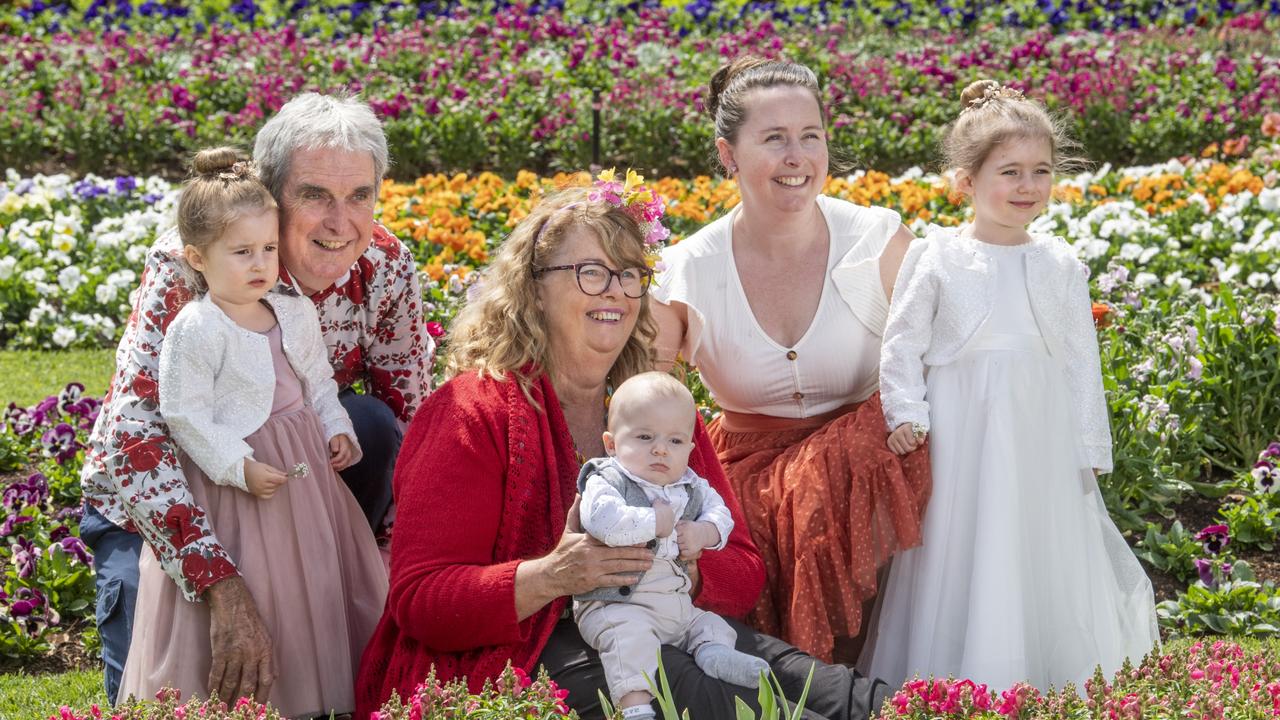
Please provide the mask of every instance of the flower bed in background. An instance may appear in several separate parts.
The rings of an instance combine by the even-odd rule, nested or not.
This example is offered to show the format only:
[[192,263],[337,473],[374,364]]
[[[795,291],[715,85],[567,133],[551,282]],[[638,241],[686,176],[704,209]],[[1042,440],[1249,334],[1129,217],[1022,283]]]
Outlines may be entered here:
[[1155,651],[1139,664],[1125,667],[1112,678],[1096,674],[1079,695],[1074,688],[1042,694],[1023,684],[1010,689],[992,688],[965,680],[917,680],[908,682],[882,708],[879,717],[912,720],[957,720],[964,718],[987,720],[1071,720],[1089,718],[1140,720],[1167,720],[1174,717],[1213,720],[1274,717],[1280,714],[1280,659],[1263,647],[1218,641],[1181,644],[1165,653]]
[[[249,147],[258,128],[287,98],[302,91],[358,90],[383,117],[399,180],[439,171],[571,171],[599,163],[639,168],[649,175],[690,176],[712,172],[712,125],[702,112],[702,90],[724,58],[746,51],[808,63],[822,78],[831,112],[831,144],[861,166],[896,172],[932,162],[942,127],[956,116],[960,90],[971,80],[987,76],[1008,82],[1066,115],[1090,158],[1117,163],[1160,161],[1227,137],[1261,136],[1268,113],[1280,112],[1280,16],[1256,12],[1212,28],[1171,29],[1149,26],[1108,33],[990,28],[978,33],[891,30],[852,32],[857,23],[834,16],[827,21],[792,26],[766,13],[712,34],[678,32],[673,14],[657,7],[589,22],[553,11],[531,16],[523,5],[494,10],[465,10],[333,37],[308,34],[294,24],[251,29],[216,25],[200,35],[69,27],[54,32],[23,33],[14,25],[0,50],[0,164],[27,172],[63,168],[99,174],[177,172],[185,151],[233,142]],[[944,18],[947,5],[920,5],[915,14]],[[600,132],[593,138],[593,107],[600,111]]]
[[[989,25],[1043,26],[1058,29],[1118,30],[1154,25],[1169,27],[1214,25],[1243,14],[1260,11],[1280,15],[1280,9],[1271,0],[1238,0],[1231,2],[1196,0],[1113,0],[1105,3],[1027,0],[946,0],[926,1],[846,0],[842,2],[794,0],[650,0],[641,3],[618,0],[537,0],[522,4],[529,15],[557,10],[576,20],[596,22],[616,18],[624,22],[650,9],[665,8],[671,15],[672,27],[686,33],[714,33],[753,18],[767,17],[784,24],[801,25],[837,21],[860,27],[883,27],[889,29],[980,29]],[[167,34],[203,34],[212,27],[269,28],[295,21],[305,33],[334,37],[453,14],[465,8],[483,12],[507,6],[506,1],[400,0],[376,3],[341,0],[294,0],[288,3],[241,0],[232,4],[210,0],[18,0],[0,12],[0,26],[13,32],[54,33],[64,29],[140,29]]]

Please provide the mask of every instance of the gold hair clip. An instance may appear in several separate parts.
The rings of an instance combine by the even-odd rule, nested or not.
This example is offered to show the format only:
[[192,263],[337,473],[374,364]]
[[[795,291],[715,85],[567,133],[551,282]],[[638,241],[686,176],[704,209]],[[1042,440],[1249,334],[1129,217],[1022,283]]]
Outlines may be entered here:
[[995,85],[997,86],[987,88],[981,97],[971,100],[966,107],[961,110],[961,114],[980,108],[992,101],[998,99],[1007,99],[1020,101],[1026,99],[1023,93],[1015,88],[1004,85]]
[[238,161],[231,165],[229,169],[219,172],[217,178],[225,180],[236,180],[243,179],[249,176],[252,170],[252,164],[248,161]]

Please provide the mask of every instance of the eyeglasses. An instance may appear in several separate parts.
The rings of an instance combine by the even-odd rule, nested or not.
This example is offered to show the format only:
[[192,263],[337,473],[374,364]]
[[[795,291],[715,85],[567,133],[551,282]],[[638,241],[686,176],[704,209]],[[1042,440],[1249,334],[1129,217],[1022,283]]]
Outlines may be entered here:
[[537,278],[546,273],[561,270],[574,270],[580,291],[589,296],[598,296],[606,292],[615,276],[625,297],[635,299],[643,297],[651,284],[653,273],[650,268],[626,268],[622,270],[613,270],[597,262],[581,262],[576,264],[533,268],[533,276]]

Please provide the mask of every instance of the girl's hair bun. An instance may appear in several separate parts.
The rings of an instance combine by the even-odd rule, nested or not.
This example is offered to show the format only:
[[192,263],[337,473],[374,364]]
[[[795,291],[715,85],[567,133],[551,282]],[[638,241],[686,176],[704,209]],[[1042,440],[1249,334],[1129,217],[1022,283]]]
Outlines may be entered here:
[[1001,87],[999,83],[993,80],[985,79],[972,82],[962,91],[960,99],[962,109],[967,109],[976,101],[983,99],[989,91],[994,91]]
[[238,176],[249,174],[249,164],[245,155],[234,147],[218,147],[199,151],[192,161],[191,169],[194,175],[199,176],[221,175],[225,173],[231,173]]

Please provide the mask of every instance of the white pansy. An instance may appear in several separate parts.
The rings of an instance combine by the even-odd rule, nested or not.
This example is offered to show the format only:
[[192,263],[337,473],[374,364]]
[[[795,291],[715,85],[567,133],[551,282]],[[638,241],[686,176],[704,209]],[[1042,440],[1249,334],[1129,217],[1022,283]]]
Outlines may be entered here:
[[1136,261],[1141,265],[1145,265],[1160,252],[1160,247],[1147,247],[1142,252]]
[[108,304],[114,300],[118,293],[118,289],[109,283],[104,282],[95,288],[95,299],[101,304]]
[[144,245],[132,245],[126,250],[125,255],[129,263],[136,265],[141,265],[150,249]]
[[1266,187],[1261,191],[1257,197],[1258,203],[1261,209],[1268,212],[1273,212],[1280,211],[1280,187]]
[[58,283],[66,292],[73,292],[82,284],[86,281],[86,277],[78,266],[72,265],[62,269],[58,275]]
[[45,281],[48,276],[47,271],[42,267],[36,267],[22,273],[22,281],[31,284]]
[[1198,207],[1206,214],[1210,213],[1210,206],[1207,200],[1203,194],[1196,192],[1186,198],[1188,205]]
[[1129,242],[1122,245],[1118,254],[1122,259],[1130,261],[1138,259],[1142,254],[1144,247],[1136,243]]
[[34,285],[35,292],[42,297],[55,296],[59,295],[58,285],[45,282],[36,282]]
[[1264,272],[1253,272],[1248,275],[1246,281],[1247,285],[1252,288],[1259,289],[1264,287],[1270,282],[1270,276]]
[[1159,279],[1155,274],[1148,272],[1141,272],[1136,275],[1134,279],[1134,284],[1139,288],[1146,288],[1159,283]]
[[12,277],[17,264],[17,258],[12,256],[7,256],[3,257],[0,257],[0,280],[7,280]]
[[75,341],[77,337],[76,331],[70,328],[63,326],[56,329],[52,336],[53,342],[60,347],[66,347],[71,343]]

